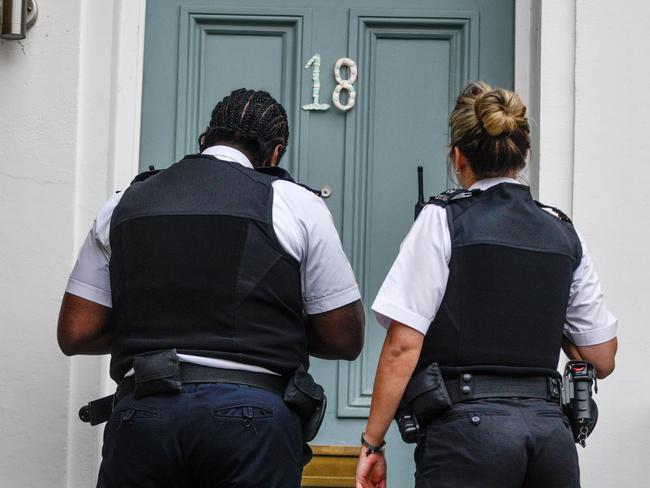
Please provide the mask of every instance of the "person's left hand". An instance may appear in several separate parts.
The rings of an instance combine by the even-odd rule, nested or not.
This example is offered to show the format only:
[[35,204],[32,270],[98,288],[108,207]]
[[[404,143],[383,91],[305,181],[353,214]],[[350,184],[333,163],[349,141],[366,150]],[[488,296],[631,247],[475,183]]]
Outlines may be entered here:
[[383,452],[373,454],[366,456],[366,449],[362,447],[359,457],[356,474],[356,488],[386,488],[387,463]]

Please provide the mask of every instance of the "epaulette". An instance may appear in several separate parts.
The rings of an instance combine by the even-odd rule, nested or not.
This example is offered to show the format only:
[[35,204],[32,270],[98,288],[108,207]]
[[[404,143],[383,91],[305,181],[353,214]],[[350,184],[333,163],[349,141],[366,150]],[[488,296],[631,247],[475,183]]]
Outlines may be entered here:
[[287,170],[284,169],[277,166],[272,166],[270,167],[262,167],[256,168],[256,171],[276,178],[284,181],[288,181],[302,187],[320,197],[321,197],[321,191],[312,188],[306,185],[296,182]]
[[561,220],[568,223],[572,223],[571,219],[562,211],[558,208],[543,204],[541,202],[535,201],[536,205],[541,208],[544,209],[548,209],[550,210]]
[[156,170],[153,165],[150,165],[148,170],[140,173],[131,181],[130,185],[143,181],[154,175],[160,173],[161,169]]
[[427,203],[441,206],[445,206],[450,202],[472,197],[482,192],[482,190],[476,190],[454,189],[449,189],[435,196],[430,197],[429,201]]

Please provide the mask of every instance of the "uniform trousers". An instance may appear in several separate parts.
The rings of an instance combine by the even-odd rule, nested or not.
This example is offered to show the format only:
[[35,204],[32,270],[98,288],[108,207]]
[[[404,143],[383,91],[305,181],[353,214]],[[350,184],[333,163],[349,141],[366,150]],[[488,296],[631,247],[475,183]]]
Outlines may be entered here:
[[182,393],[153,395],[138,399],[129,394],[118,402],[105,428],[101,465],[97,484],[98,488],[183,488],[187,487],[234,488],[262,487],[275,488],[299,488],[304,458],[301,426],[298,416],[287,407],[279,395],[259,388],[233,384],[211,383],[207,384],[184,384]]
[[557,403],[541,399],[513,399],[487,399],[455,404],[451,409],[427,424],[415,452],[416,469],[415,478],[415,488],[580,488],[578,458],[568,420]]

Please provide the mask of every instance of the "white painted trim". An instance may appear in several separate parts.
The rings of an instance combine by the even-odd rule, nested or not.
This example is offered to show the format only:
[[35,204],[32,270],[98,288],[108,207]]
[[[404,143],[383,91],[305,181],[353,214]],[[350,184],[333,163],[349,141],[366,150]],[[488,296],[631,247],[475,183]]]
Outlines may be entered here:
[[532,149],[527,165],[520,175],[531,187],[533,194],[537,195],[539,186],[539,153],[538,149],[539,135],[539,127],[537,122],[539,118],[539,95],[540,73],[539,57],[540,45],[540,26],[539,22],[541,6],[541,2],[533,0],[518,0],[515,4],[515,33],[514,88],[528,109],[527,113],[531,125]]
[[539,110],[538,130],[539,140],[537,144],[539,152],[539,197],[542,201],[560,208],[570,215],[572,214],[573,194],[575,111],[575,58],[576,36],[576,0],[544,0],[541,4],[540,16],[539,87]]
[[[113,43],[111,101],[111,115],[108,162],[109,166],[109,174],[108,189],[109,193],[125,189],[133,178],[139,171],[139,157],[142,93],[146,0],[115,0],[115,12],[113,26]],[[115,386],[109,375],[109,357],[104,357],[101,363],[100,374],[103,381],[102,390],[105,395],[113,392]]]
[[138,173],[141,113],[145,18],[146,0],[115,0],[115,7],[113,39],[113,72],[111,92],[111,126],[109,146],[109,162],[110,172],[109,191],[114,191],[126,188],[133,177]]

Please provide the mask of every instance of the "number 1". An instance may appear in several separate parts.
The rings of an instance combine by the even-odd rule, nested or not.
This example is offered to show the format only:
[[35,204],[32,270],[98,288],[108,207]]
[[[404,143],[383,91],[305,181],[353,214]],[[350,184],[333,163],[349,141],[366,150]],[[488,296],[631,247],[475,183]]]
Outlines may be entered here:
[[304,105],[302,106],[303,110],[310,111],[324,111],[329,109],[329,104],[320,104],[320,70],[321,58],[319,53],[315,53],[308,61],[305,66],[306,69],[312,67],[312,95],[313,103]]

